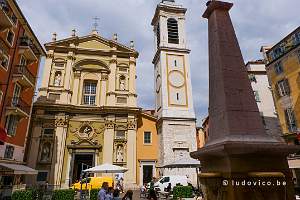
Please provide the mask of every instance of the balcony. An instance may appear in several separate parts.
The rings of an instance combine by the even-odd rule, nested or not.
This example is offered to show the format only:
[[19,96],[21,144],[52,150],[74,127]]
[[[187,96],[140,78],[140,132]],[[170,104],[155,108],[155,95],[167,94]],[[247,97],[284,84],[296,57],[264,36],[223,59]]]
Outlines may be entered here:
[[31,109],[31,106],[29,105],[20,98],[18,97],[12,97],[10,98],[9,98],[7,103],[6,106],[6,115],[16,115],[22,117],[20,118],[29,117]]
[[13,78],[13,80],[18,82],[23,86],[27,88],[30,87],[34,87],[35,85],[35,78],[27,68],[26,66],[20,65],[16,65],[14,69]]
[[20,37],[19,48],[19,54],[20,54],[24,55],[29,63],[31,63],[37,61],[38,59],[32,49],[32,43],[30,39],[30,38],[23,36],[24,37]]
[[9,9],[6,2],[0,0],[0,31],[4,31],[4,30],[13,26],[13,24],[8,15]]

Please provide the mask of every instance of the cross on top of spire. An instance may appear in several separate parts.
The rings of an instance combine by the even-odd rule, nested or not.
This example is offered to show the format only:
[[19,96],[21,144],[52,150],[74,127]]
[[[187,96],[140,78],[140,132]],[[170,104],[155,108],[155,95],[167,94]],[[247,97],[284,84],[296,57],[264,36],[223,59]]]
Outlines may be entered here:
[[93,26],[93,30],[91,31],[96,32],[98,32],[98,29],[97,29],[99,25],[98,22],[100,19],[100,17],[99,19],[96,15],[93,19],[94,21]]

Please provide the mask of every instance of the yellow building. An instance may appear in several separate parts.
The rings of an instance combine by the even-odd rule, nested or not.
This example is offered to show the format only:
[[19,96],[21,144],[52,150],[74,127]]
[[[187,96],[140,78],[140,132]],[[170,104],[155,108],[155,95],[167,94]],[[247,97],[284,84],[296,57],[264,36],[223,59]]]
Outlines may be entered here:
[[[271,48],[262,48],[267,63],[266,68],[273,95],[275,105],[285,141],[289,144],[299,145],[300,121],[300,103],[299,99],[300,91],[300,27],[299,27]],[[288,158],[289,167],[292,171],[296,187],[300,187],[300,160],[298,154],[292,154]]]
[[269,80],[272,88],[275,105],[280,122],[281,127],[285,138],[288,143],[294,143],[299,144],[297,136],[300,130],[300,103],[299,99],[300,89],[300,27],[299,27],[287,36],[282,40],[267,51],[266,52],[267,63],[266,67]]
[[137,181],[138,185],[142,185],[151,181],[152,177],[157,177],[158,175],[157,166],[159,146],[158,145],[158,137],[157,133],[156,124],[157,118],[153,114],[154,111],[142,111],[138,118],[137,127],[138,125],[137,134]]

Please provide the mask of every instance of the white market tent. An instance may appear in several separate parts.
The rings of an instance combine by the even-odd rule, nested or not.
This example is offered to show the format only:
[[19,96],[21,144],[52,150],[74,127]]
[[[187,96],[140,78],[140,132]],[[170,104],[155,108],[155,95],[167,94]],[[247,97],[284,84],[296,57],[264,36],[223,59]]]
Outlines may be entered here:
[[126,168],[115,165],[110,164],[106,163],[101,165],[100,165],[84,170],[84,172],[91,173],[123,173],[129,170]]

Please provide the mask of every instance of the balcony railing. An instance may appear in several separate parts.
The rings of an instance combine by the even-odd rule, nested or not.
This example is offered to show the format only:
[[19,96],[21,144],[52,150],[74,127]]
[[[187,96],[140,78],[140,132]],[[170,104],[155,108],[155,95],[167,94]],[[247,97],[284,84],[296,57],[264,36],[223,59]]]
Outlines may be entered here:
[[30,114],[31,106],[29,105],[25,102],[19,97],[12,97],[8,99],[7,106],[8,108],[12,108],[19,109],[26,113],[28,115]]
[[24,57],[26,57],[28,61],[35,61],[37,60],[37,56],[35,55],[32,41],[29,37],[25,36],[23,36],[19,38],[19,52],[24,55],[26,56]]
[[14,70],[14,74],[19,76],[23,76],[28,79],[31,83],[33,86],[35,83],[35,78],[33,74],[28,70],[27,66],[23,65],[16,65]]

